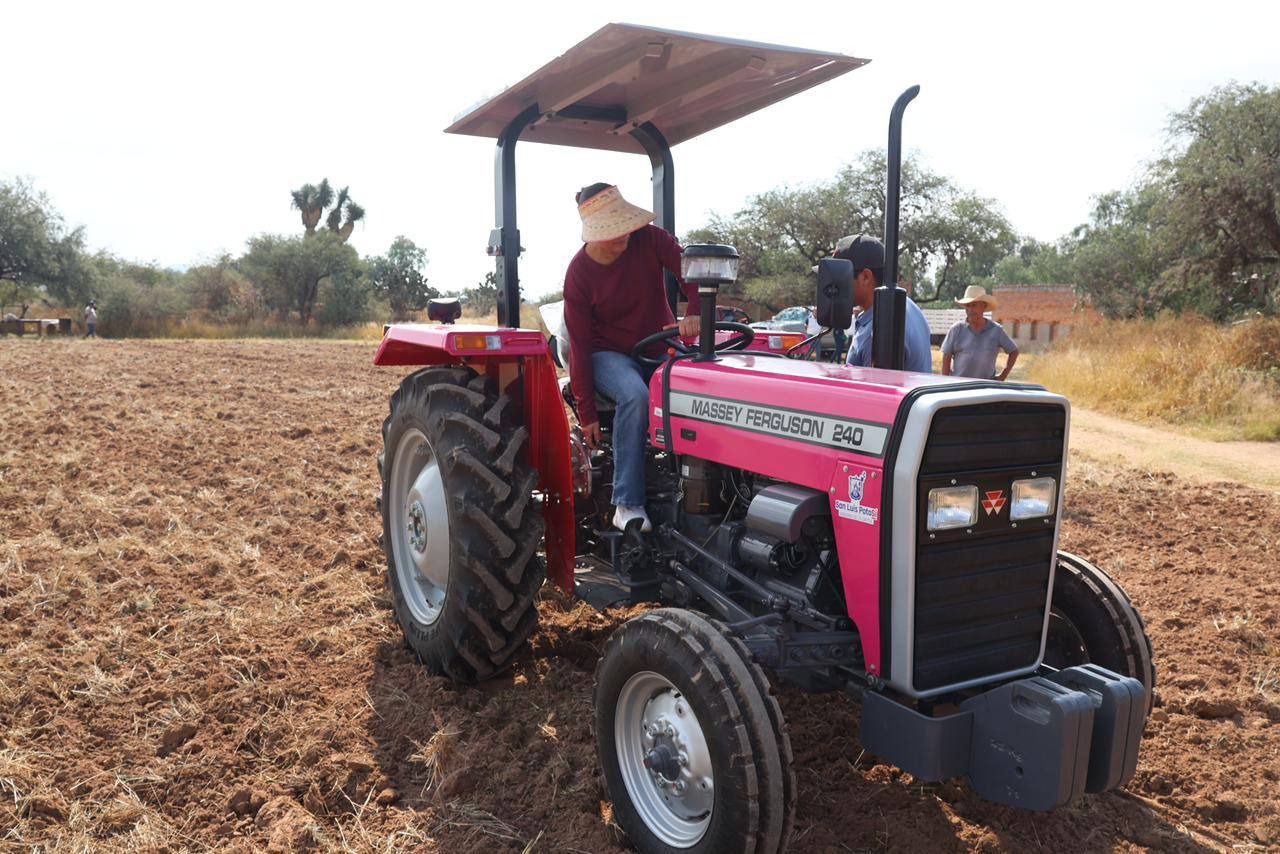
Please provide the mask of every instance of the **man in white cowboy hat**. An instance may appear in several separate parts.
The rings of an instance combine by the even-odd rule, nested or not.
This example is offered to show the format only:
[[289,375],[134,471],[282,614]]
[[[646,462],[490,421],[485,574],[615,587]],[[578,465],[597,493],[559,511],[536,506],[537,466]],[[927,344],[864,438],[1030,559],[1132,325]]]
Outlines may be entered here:
[[[629,355],[639,339],[677,324],[665,297],[663,270],[671,271],[679,280],[682,249],[672,235],[651,223],[655,214],[625,201],[615,185],[599,183],[584,188],[575,196],[582,224],[583,246],[568,265],[565,281],[565,322],[570,342],[570,378],[586,442],[594,447],[600,440],[596,395],[597,390],[614,402],[613,440],[614,478],[612,498],[615,508],[613,524],[623,530],[629,521],[639,519],[644,532],[652,529],[645,510],[644,448],[648,422],[648,380],[651,374]],[[678,323],[681,336],[697,336],[699,326],[697,293],[680,281],[689,301],[688,314]]]
[[[943,374],[1005,381],[1018,359],[1018,348],[999,323],[985,318],[985,312],[997,309],[998,301],[980,286],[972,285],[966,288],[963,298],[956,300],[966,311],[966,320],[956,323],[948,332],[941,346]],[[997,376],[995,370],[997,350],[1003,350],[1007,355],[1002,372]]]

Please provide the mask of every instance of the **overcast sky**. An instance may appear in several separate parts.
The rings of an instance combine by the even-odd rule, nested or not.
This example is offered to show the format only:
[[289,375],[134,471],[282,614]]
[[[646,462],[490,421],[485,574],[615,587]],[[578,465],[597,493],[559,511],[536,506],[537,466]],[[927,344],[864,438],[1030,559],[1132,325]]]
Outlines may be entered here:
[[[1169,113],[1228,80],[1280,83],[1280,2],[838,3],[544,2],[500,3],[75,3],[2,1],[5,127],[0,130],[0,179],[30,178],[72,225],[84,225],[91,248],[180,268],[242,250],[251,234],[301,231],[288,191],[327,176],[368,210],[350,241],[363,255],[381,254],[400,233],[428,251],[428,278],[441,289],[471,287],[493,266],[483,251],[493,220],[493,142],[441,133],[460,111],[513,84],[611,20],[837,52],[873,60],[861,69],[674,148],[678,232],[704,224],[709,212],[732,213],[751,195],[780,186],[822,181],[864,149],[884,147],[889,109],[898,92],[917,82],[923,91],[907,112],[904,140],[931,168],[996,201],[1019,231],[1048,241],[1086,219],[1092,195],[1129,185],[1160,149]],[[646,158],[522,143],[518,159],[523,288],[528,296],[560,288],[565,265],[580,244],[572,191],[596,180],[614,181],[637,204],[651,200]]]

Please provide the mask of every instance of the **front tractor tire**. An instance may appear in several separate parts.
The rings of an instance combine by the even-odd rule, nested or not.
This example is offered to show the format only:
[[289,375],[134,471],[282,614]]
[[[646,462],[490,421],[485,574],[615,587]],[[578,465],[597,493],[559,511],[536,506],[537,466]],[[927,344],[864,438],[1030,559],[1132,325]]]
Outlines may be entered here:
[[390,400],[390,412],[383,424],[384,451],[379,464],[382,480],[383,543],[394,611],[408,644],[431,671],[468,684],[485,679],[505,668],[533,631],[538,621],[534,598],[545,577],[545,567],[536,552],[544,532],[539,503],[532,495],[538,476],[522,457],[529,429],[513,423],[511,394],[498,394],[493,381],[466,368],[446,367],[424,369],[406,378]]
[[767,854],[784,850],[791,833],[796,798],[790,741],[778,704],[761,669],[751,659],[743,643],[721,625],[689,610],[659,609],[630,620],[612,634],[596,670],[594,695],[597,748],[616,821],[639,852],[715,852],[748,851]]
[[1059,669],[1089,663],[1099,665],[1123,676],[1133,677],[1142,683],[1146,691],[1148,713],[1154,704],[1156,673],[1151,644],[1141,616],[1121,587],[1102,570],[1091,563],[1069,553],[1058,552],[1044,663]]

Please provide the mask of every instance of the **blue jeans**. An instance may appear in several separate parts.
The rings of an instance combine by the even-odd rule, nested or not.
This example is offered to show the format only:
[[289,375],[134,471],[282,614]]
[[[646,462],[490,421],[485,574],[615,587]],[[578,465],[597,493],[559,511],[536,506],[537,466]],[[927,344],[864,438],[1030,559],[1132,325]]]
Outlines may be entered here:
[[649,391],[647,382],[652,373],[627,355],[612,351],[598,351],[591,354],[596,391],[614,401],[616,408],[613,424],[613,455],[614,461],[613,504],[634,507],[643,507],[645,503],[645,469],[644,452],[647,432]]

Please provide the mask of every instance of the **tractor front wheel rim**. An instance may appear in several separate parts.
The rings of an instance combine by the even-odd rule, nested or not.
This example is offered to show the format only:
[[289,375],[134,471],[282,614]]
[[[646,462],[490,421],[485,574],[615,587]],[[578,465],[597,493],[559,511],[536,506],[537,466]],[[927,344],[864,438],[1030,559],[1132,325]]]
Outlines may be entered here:
[[429,626],[439,618],[447,590],[450,555],[449,528],[446,494],[438,459],[425,435],[419,429],[409,429],[401,437],[395,450],[390,480],[391,537],[397,580],[406,603],[415,620]]
[[615,713],[615,739],[622,778],[633,805],[648,829],[665,844],[675,848],[690,848],[701,840],[709,828],[714,802],[714,776],[711,755],[703,730],[687,699],[669,680],[651,670],[633,674],[622,688]]

